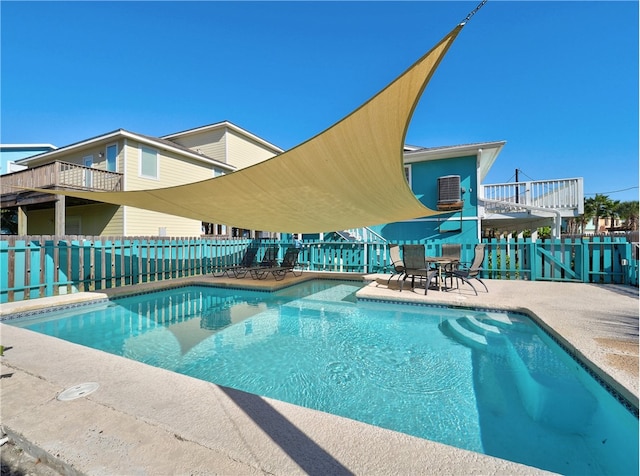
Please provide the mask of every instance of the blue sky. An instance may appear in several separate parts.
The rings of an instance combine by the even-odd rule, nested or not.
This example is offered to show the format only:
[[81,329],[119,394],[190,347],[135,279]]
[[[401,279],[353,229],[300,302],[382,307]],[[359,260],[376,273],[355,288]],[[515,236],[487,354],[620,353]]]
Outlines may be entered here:
[[[0,5],[1,38],[0,142],[5,143],[51,143],[59,147],[118,129],[157,136],[228,120],[287,150],[330,126],[374,95],[427,51],[473,9],[478,2],[338,2],[16,2],[3,0]],[[521,180],[585,177],[585,194],[604,193],[617,200],[638,200],[638,1],[489,1],[462,31],[423,95],[411,123],[406,143],[428,147],[500,140],[508,141],[485,182],[489,183],[511,182],[518,167]]]

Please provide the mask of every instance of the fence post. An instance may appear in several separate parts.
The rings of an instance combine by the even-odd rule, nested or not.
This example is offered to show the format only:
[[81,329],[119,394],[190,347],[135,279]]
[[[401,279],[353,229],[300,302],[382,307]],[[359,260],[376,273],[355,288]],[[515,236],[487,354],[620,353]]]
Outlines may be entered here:
[[528,244],[528,254],[530,271],[530,275],[531,281],[536,281],[538,274],[537,257],[538,251],[537,253],[538,240],[534,241],[529,238],[524,241]]
[[46,284],[45,289],[45,296],[54,296],[54,281],[57,281],[58,274],[56,270],[58,264],[57,261],[57,250],[55,243],[52,239],[45,240],[45,265],[43,268],[43,280]]
[[590,241],[586,238],[582,238],[581,243],[581,262],[582,282],[586,283],[590,282],[590,272],[591,268],[590,263],[590,255],[591,257],[590,248]]

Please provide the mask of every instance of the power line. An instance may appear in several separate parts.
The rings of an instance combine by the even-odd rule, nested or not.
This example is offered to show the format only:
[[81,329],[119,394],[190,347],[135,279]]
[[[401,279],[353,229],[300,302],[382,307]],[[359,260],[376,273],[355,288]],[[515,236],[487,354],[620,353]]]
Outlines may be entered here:
[[534,179],[526,174],[522,169],[518,169],[520,173],[524,175],[528,178],[533,181],[537,180],[535,179]]
[[621,192],[640,188],[637,186],[632,186],[634,187],[630,187],[623,189],[613,191],[605,192],[589,193],[585,193],[585,195],[595,195],[599,194],[604,195]]

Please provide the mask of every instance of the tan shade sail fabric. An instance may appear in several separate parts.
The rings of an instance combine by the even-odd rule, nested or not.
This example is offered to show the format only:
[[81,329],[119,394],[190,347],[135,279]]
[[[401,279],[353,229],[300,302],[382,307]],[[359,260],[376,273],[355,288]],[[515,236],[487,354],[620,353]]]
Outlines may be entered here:
[[403,163],[403,149],[410,118],[424,89],[445,54],[462,28],[460,23],[431,50],[400,76],[366,103],[322,133],[276,157],[231,174],[199,182],[159,189],[118,192],[89,192],[55,191],[62,195],[139,208],[247,229],[280,232],[316,233],[362,227],[433,215],[439,213],[422,205],[409,188],[405,178]]

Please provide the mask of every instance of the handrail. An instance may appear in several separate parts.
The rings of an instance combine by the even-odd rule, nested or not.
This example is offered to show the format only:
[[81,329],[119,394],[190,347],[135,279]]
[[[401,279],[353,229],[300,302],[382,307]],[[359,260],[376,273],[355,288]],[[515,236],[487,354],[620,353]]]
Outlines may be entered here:
[[483,191],[482,198],[492,202],[496,202],[523,205],[523,210],[532,207],[547,209],[576,209],[578,214],[582,214],[584,205],[583,178],[576,178],[560,179],[483,185]]
[[25,188],[49,188],[62,187],[78,189],[117,191],[122,190],[122,180],[123,174],[61,161],[56,161],[51,163],[3,175],[2,180],[2,193],[15,193]]
[[522,209],[536,211],[542,211],[552,213],[555,215],[553,223],[554,224],[552,232],[552,236],[555,238],[561,238],[561,233],[562,215],[558,209],[538,207],[536,206],[526,205],[519,203],[513,203],[513,204],[501,201],[491,200],[485,198],[481,200],[485,203],[492,204],[502,206],[507,206],[513,205],[513,209]]
[[388,240],[370,228],[368,227],[359,228],[337,231],[336,232],[337,234],[346,240],[350,241],[350,237],[352,237],[357,241],[372,241],[387,242]]

